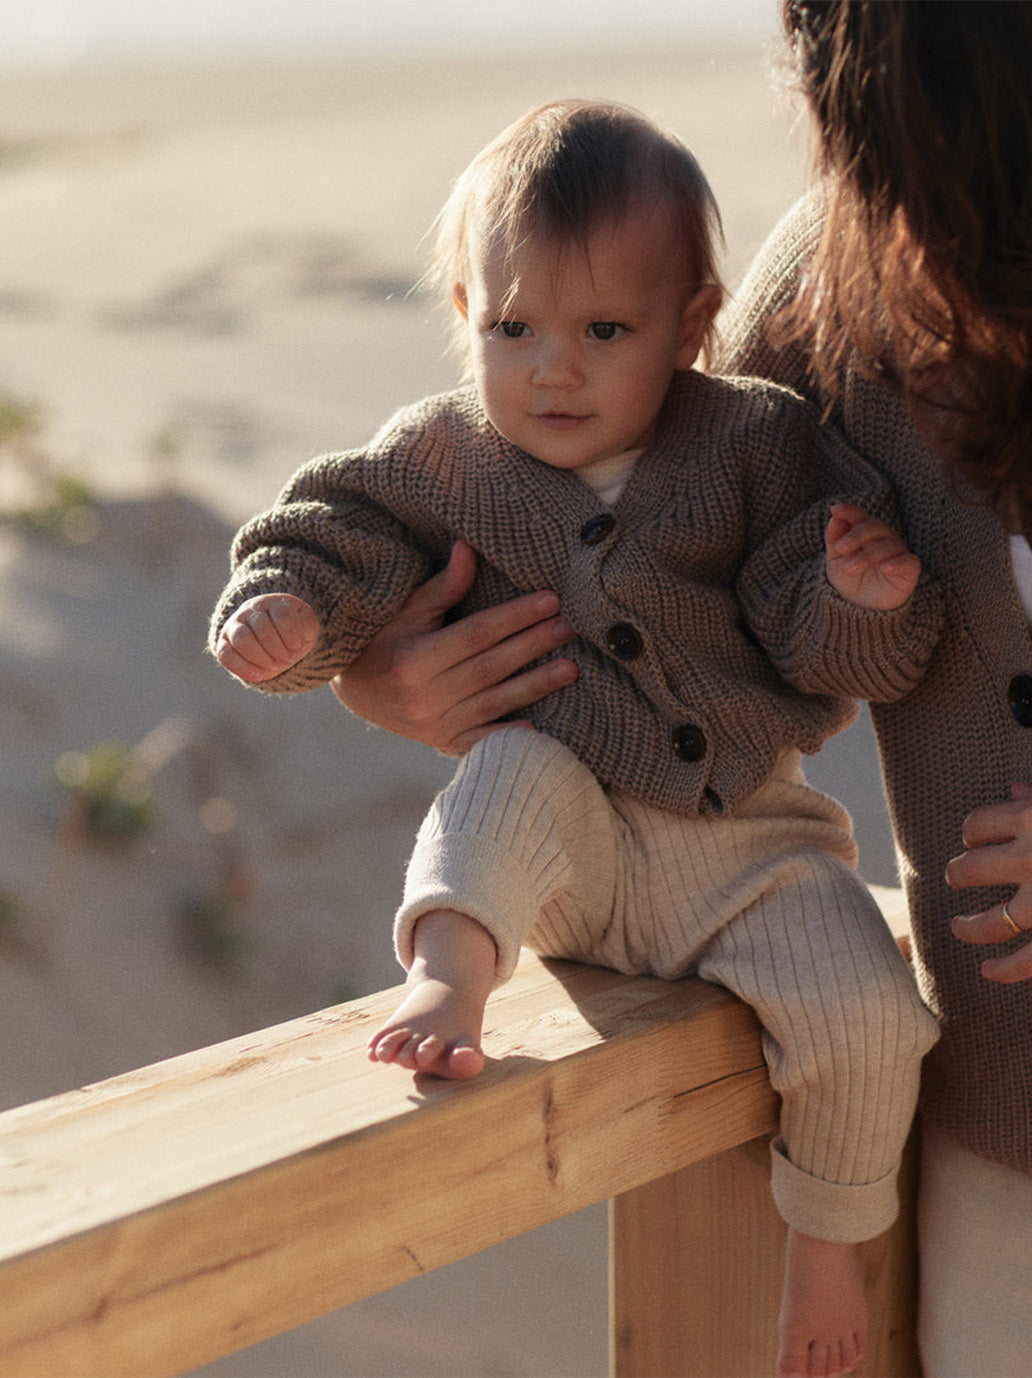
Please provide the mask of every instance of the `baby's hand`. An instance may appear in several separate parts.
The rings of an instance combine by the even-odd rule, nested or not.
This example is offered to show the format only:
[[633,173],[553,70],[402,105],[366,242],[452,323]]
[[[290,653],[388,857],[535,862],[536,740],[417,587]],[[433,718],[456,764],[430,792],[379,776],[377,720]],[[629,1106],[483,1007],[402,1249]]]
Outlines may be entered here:
[[825,535],[828,580],[842,597],[855,605],[872,610],[889,611],[899,608],[908,600],[916,587],[921,569],[919,557],[908,550],[902,538],[885,523],[851,504],[836,504],[832,508]]
[[320,619],[306,602],[290,594],[265,594],[248,599],[230,616],[220,632],[216,652],[220,665],[247,684],[256,684],[272,679],[303,659],[314,647],[320,635]]

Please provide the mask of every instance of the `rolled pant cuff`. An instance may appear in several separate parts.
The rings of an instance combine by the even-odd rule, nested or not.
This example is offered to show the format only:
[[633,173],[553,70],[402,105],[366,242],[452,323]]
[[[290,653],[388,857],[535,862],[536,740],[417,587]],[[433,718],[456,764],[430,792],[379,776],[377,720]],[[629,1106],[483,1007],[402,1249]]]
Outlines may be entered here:
[[540,907],[530,876],[508,849],[486,838],[444,835],[418,845],[410,863],[403,901],[394,919],[394,949],[401,964],[408,970],[413,960],[413,933],[420,916],[434,909],[453,909],[477,921],[490,933],[499,951],[494,984],[501,984],[512,976],[519,958],[522,941],[534,926]]
[[897,1179],[898,1165],[883,1177],[873,1182],[857,1185],[828,1182],[802,1170],[788,1159],[783,1141],[776,1137],[771,1143],[772,1176],[771,1185],[775,1204],[782,1217],[791,1228],[816,1238],[841,1243],[857,1243],[880,1235],[893,1223],[898,1212]]

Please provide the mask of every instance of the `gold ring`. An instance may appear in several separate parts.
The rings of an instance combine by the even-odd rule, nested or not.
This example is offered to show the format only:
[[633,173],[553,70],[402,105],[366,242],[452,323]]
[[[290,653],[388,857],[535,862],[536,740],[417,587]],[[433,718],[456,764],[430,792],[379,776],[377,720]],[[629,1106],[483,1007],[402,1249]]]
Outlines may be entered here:
[[1017,924],[1010,913],[1007,901],[1002,905],[1002,917],[1016,936],[1024,936],[1026,931]]

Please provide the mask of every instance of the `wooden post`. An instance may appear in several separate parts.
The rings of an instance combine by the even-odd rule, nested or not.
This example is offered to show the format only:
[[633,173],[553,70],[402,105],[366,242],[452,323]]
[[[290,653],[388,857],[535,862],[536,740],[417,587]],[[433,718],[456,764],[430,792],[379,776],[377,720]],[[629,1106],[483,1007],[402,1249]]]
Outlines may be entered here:
[[[785,1231],[770,1196],[768,1142],[757,1139],[632,1190],[613,1200],[611,1211],[612,1370],[616,1378],[755,1378],[767,1378],[775,1372],[777,1322]],[[916,1343],[916,1267],[914,1217],[917,1154],[916,1133],[911,1136],[900,1177],[901,1214],[892,1229],[863,1248],[871,1322],[869,1353],[855,1372],[873,1378],[915,1378],[920,1372]]]
[[617,1378],[711,1378],[715,1375],[768,1376],[774,1373],[777,1316],[783,1248],[783,1227],[770,1201],[767,1141],[757,1140],[663,1177],[614,1199],[611,1208],[612,1367]]

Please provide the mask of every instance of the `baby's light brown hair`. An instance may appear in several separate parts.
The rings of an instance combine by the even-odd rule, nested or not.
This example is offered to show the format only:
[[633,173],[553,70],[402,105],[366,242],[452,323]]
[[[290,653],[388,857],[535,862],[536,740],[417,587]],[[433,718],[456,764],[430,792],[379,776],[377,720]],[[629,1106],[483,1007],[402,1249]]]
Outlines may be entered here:
[[[682,250],[685,300],[703,284],[722,289],[717,269],[717,247],[724,244],[719,211],[711,189],[694,156],[681,141],[632,108],[614,103],[567,99],[538,106],[509,126],[477,154],[457,180],[436,222],[435,248],[426,281],[450,301],[456,285],[467,282],[478,247],[490,244],[510,256],[530,238],[560,247],[585,246],[596,229],[612,227],[636,211],[667,208]],[[712,325],[704,344],[704,354],[712,348]]]

